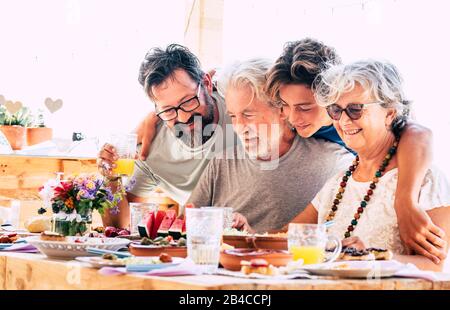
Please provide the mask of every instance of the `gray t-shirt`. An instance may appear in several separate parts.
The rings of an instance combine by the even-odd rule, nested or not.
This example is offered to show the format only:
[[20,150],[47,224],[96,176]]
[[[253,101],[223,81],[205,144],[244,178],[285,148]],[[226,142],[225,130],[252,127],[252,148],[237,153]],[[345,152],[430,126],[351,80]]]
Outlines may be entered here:
[[290,149],[269,169],[270,163],[253,160],[248,158],[242,159],[231,159],[215,158],[210,161],[192,194],[188,201],[193,203],[198,207],[205,206],[232,207],[234,211],[244,215],[253,229],[261,233],[276,229],[280,229],[289,222],[307,206],[329,178],[337,172],[346,168],[351,162],[354,156],[338,144],[312,138],[306,139],[296,136]]
[[201,146],[194,148],[189,147],[174,135],[173,131],[161,122],[157,128],[157,134],[152,142],[149,155],[145,161],[136,161],[134,176],[136,183],[129,192],[139,197],[147,197],[156,186],[161,188],[167,195],[176,201],[181,205],[185,204],[192,191],[196,185],[203,171],[209,162],[216,154],[220,154],[227,148],[236,144],[238,140],[233,131],[231,125],[231,120],[227,114],[223,98],[215,92],[212,95],[217,104],[219,115],[218,125],[210,139]]

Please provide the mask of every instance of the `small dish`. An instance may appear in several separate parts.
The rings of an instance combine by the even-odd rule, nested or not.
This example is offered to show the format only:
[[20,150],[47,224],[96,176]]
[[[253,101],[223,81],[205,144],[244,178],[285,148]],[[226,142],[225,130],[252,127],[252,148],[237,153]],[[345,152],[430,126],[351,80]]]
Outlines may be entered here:
[[305,265],[301,268],[314,275],[329,276],[344,278],[356,278],[363,279],[361,278],[369,279],[384,278],[394,276],[395,274],[403,265],[399,263],[391,261],[343,261],[339,262],[311,265]]
[[220,263],[224,268],[228,270],[237,271],[241,269],[241,261],[244,260],[249,261],[253,259],[264,259],[270,264],[276,267],[286,266],[293,258],[292,254],[287,251],[283,250],[265,249],[254,249],[242,248],[240,249],[235,249],[225,250],[220,253]]

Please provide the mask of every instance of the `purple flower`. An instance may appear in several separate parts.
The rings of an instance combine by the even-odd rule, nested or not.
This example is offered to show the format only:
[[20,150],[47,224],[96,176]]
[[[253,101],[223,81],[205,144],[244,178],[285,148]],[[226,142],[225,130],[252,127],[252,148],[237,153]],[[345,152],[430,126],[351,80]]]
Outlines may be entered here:
[[110,188],[105,188],[106,195],[107,195],[106,199],[111,202],[115,201],[114,200],[114,195],[112,193]]
[[133,177],[131,178],[130,178],[126,186],[125,185],[125,190],[128,192],[132,190],[132,189],[136,183],[136,179],[137,178]]
[[120,211],[118,205],[115,206],[109,209],[110,214],[115,215],[119,214]]

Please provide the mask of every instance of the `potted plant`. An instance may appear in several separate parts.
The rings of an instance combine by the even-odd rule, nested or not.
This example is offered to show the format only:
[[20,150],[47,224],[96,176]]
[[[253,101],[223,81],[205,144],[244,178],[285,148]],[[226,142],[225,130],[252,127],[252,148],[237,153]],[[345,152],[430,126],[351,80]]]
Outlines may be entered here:
[[13,150],[18,150],[22,149],[26,142],[26,136],[27,132],[26,127],[30,125],[32,120],[32,117],[28,108],[24,107],[20,108],[20,110],[13,114],[8,111],[5,106],[1,105],[0,108],[0,129],[6,137],[10,144]]
[[[119,191],[113,195],[110,189],[102,178],[94,174],[83,174],[68,178],[67,180],[50,180],[42,187],[39,193],[43,200],[46,207],[51,207],[53,214],[53,223],[54,231],[67,236],[82,235],[88,230],[88,226],[92,221],[92,211],[97,210],[102,216],[107,210],[110,212],[117,212],[118,205],[123,195],[123,191]],[[46,212],[46,208],[41,208],[37,213],[42,214]]]
[[29,146],[41,143],[52,139],[53,135],[53,131],[52,128],[48,128],[45,124],[43,110],[39,109],[37,113],[37,118],[36,116],[35,121],[32,127],[28,127],[27,130],[27,145]]

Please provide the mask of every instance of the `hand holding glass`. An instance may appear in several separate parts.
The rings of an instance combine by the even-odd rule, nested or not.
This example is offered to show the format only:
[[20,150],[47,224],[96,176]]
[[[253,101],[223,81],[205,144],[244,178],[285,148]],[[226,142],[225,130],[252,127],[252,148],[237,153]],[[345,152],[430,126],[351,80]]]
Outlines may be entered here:
[[117,152],[119,159],[113,163],[117,166],[112,170],[113,175],[122,176],[132,176],[134,169],[134,162],[136,153],[137,139],[137,134],[112,134],[109,143],[114,146]]

